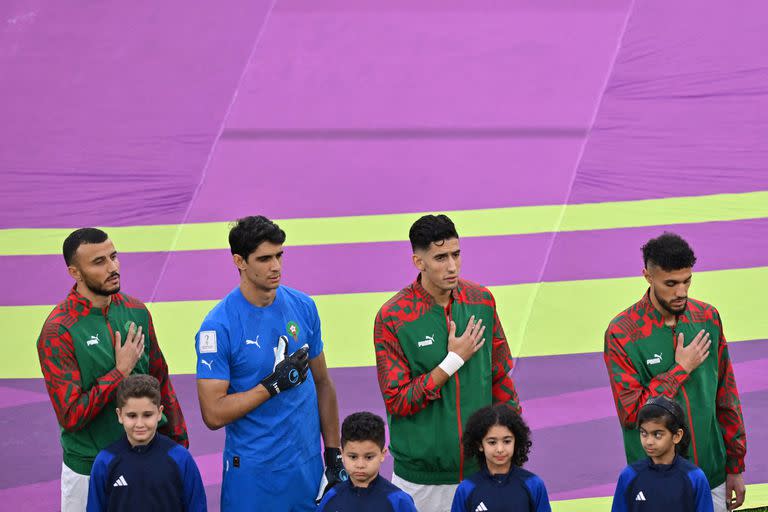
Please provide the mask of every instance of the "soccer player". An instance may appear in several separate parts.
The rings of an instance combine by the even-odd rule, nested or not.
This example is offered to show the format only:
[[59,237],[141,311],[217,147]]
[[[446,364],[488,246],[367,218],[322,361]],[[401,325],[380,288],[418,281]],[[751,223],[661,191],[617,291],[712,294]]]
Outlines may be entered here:
[[495,403],[507,403],[519,412],[519,401],[511,375],[513,361],[496,309],[495,299],[487,288],[460,278],[461,254],[458,234],[452,221],[445,215],[425,215],[412,225],[409,235],[413,251],[412,261],[419,273],[415,281],[399,292],[382,306],[375,319],[374,338],[379,383],[388,413],[391,451],[394,459],[393,483],[414,497],[418,510],[425,512],[449,510],[459,481],[466,475],[478,470],[475,459],[466,460],[461,449],[461,433],[465,419],[480,408]]
[[664,395],[677,401],[686,413],[691,440],[690,452],[692,462],[703,470],[711,488],[715,511],[737,508],[744,502],[745,490],[742,474],[745,468],[746,438],[739,397],[720,315],[714,306],[688,297],[696,257],[688,243],[676,234],[665,233],[645,243],[642,249],[644,264],[643,276],[650,287],[639,301],[617,315],[610,323],[605,334],[604,357],[623,434],[627,462],[631,464],[645,456],[637,429],[638,412],[650,397]]
[[75,284],[64,301],[57,305],[47,318],[37,342],[38,353],[44,380],[60,426],[63,457],[61,484],[61,511],[66,512],[83,512],[87,503],[89,477],[94,459],[99,451],[120,438],[124,432],[114,413],[115,391],[122,380],[132,373],[150,374],[160,381],[164,415],[159,429],[178,443],[188,447],[186,425],[168,374],[168,368],[157,341],[150,313],[142,302],[120,292],[120,263],[113,243],[105,232],[94,228],[82,228],[71,233],[63,242],[63,256]]
[[[319,316],[314,301],[302,292],[280,285],[285,232],[263,215],[240,218],[228,234],[234,263],[240,274],[240,283],[208,313],[196,337],[198,394],[204,423],[211,429],[226,427],[221,505],[223,512],[257,510],[284,511],[314,510],[316,497],[328,488],[320,483],[324,477],[330,486],[345,478],[339,445],[338,409],[335,388],[329,376],[323,350]],[[321,432],[325,451],[325,474],[320,449]]]

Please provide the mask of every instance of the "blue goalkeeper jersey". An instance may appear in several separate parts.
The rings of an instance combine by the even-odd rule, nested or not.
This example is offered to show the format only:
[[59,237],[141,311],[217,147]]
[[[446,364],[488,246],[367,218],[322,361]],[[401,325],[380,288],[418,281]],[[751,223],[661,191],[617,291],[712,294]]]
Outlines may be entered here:
[[[288,355],[307,343],[309,347],[309,359],[317,357],[323,350],[319,316],[314,301],[304,293],[281,285],[272,304],[266,307],[256,307],[247,301],[238,287],[233,290],[209,312],[196,336],[197,379],[216,379],[229,381],[228,394],[247,391],[256,386],[273,371],[276,349],[280,336],[288,337]],[[225,455],[225,471],[228,464],[238,464],[240,459],[246,459],[252,464],[263,465],[273,471],[304,462],[320,454],[320,426],[317,396],[311,370],[305,382],[274,396],[243,417],[226,426]]]

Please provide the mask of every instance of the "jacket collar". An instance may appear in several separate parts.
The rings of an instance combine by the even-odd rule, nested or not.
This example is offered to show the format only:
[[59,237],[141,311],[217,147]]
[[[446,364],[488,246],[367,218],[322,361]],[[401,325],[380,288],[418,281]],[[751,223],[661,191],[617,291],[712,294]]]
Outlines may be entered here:
[[491,474],[486,464],[483,462],[481,471],[485,478],[501,483],[506,482],[515,471],[516,467],[513,463],[510,467],[510,470],[505,474]]
[[[420,296],[425,304],[431,307],[436,304],[434,297],[425,289],[421,282],[421,274],[418,274],[412,286],[416,294]],[[459,278],[457,287],[451,291],[451,302],[457,301],[461,295],[460,290],[463,285],[461,279]]]
[[647,459],[648,466],[650,470],[661,472],[665,472],[670,470],[676,466],[680,463],[680,456],[676,454],[673,460],[670,464],[657,464],[653,462],[653,461],[649,456]]
[[[662,314],[654,305],[650,297],[651,290],[648,288],[643,296],[638,303],[638,304],[646,313],[648,315],[660,322],[663,323],[664,318]],[[690,307],[690,299],[688,299],[684,310],[676,316],[677,321],[686,321],[685,319]]]
[[345,483],[353,493],[360,495],[368,495],[372,493],[379,484],[382,477],[378,473],[377,476],[369,483],[368,487],[358,487],[353,484],[351,478],[348,478]]
[[126,434],[124,434],[122,439],[123,445],[127,447],[131,451],[135,453],[140,454],[145,453],[151,450],[155,445],[157,441],[159,434],[157,431],[148,444],[142,445],[132,446],[128,440]]
[[[94,307],[91,301],[77,290],[77,286],[76,284],[72,286],[66,300],[71,302],[73,301],[82,304],[85,308],[90,309]],[[111,295],[111,298],[109,306],[113,304],[119,304],[123,302],[122,294],[119,292]]]

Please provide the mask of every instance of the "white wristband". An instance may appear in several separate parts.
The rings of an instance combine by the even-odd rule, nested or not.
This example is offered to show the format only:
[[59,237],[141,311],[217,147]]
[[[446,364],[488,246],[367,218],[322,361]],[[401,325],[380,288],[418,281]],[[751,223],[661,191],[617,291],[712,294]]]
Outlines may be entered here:
[[440,368],[450,377],[463,366],[465,362],[457,353],[449,351],[446,356],[443,360],[438,366]]

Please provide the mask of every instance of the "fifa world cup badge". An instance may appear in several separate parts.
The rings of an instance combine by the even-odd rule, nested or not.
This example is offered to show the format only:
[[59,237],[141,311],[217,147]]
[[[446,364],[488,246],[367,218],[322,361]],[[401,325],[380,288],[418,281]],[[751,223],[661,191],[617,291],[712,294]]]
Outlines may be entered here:
[[289,321],[287,325],[287,329],[289,333],[293,338],[296,341],[298,341],[299,329],[299,327],[297,323],[293,321]]

